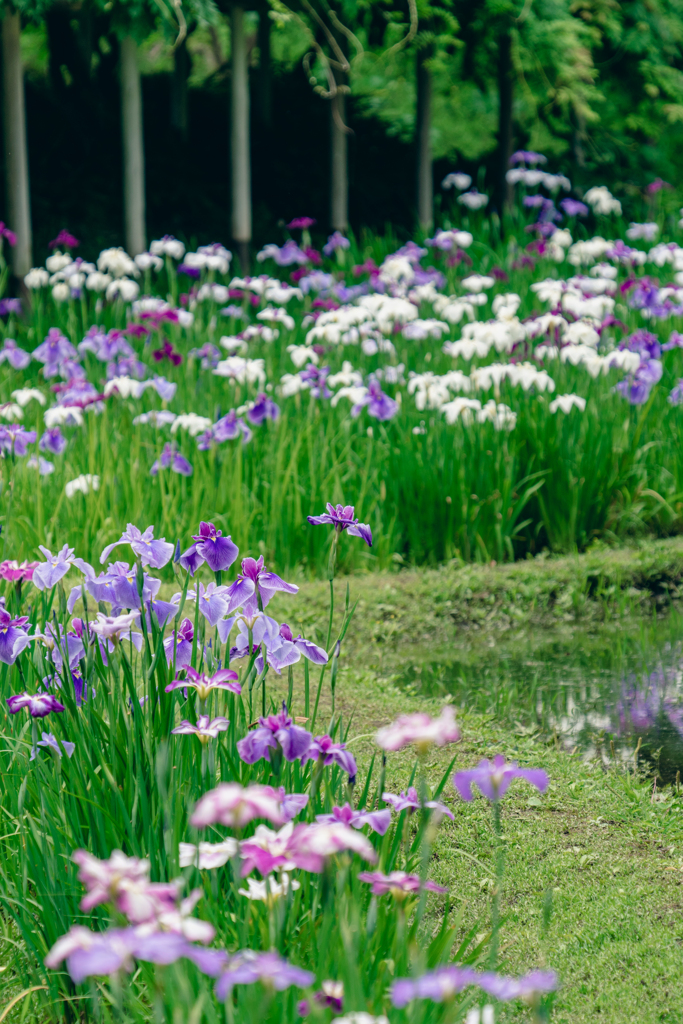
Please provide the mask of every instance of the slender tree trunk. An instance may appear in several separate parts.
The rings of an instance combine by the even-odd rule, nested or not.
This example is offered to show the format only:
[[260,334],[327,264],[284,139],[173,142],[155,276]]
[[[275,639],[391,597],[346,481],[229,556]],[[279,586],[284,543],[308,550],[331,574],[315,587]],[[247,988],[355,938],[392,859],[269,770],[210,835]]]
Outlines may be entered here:
[[348,148],[347,133],[344,129],[346,108],[344,94],[339,92],[330,100],[331,134],[331,223],[333,229],[343,232],[348,229]]
[[20,47],[20,15],[6,8],[2,28],[4,87],[4,114],[8,225],[17,235],[17,242],[12,253],[12,264],[14,275],[21,279],[32,266],[32,242],[25,109],[24,84]]
[[272,122],[272,77],[270,43],[272,22],[269,16],[270,7],[266,5],[259,13],[258,37],[259,59],[258,82],[258,113],[263,128],[270,129]]
[[136,255],[146,250],[145,207],[145,179],[141,88],[137,44],[131,36],[126,36],[120,42],[123,151],[124,169],[124,208],[126,248],[130,255]]
[[244,7],[234,6],[232,10],[232,39],[232,97],[231,153],[232,175],[232,235],[237,245],[242,274],[248,273],[249,265],[249,246],[252,234],[249,86],[246,41],[244,27]]
[[426,231],[431,229],[433,222],[433,180],[431,136],[432,106],[432,81],[430,73],[424,62],[426,54],[418,49],[416,74],[417,88],[416,121],[417,181],[417,206],[419,227]]
[[513,90],[512,41],[510,32],[506,32],[500,37],[498,72],[499,100],[498,147],[498,180],[496,184],[497,202],[502,224],[503,213],[512,203],[513,191],[506,178],[513,145]]
[[170,118],[171,127],[178,133],[183,142],[187,142],[188,130],[188,80],[190,69],[190,60],[185,39],[174,52],[174,66],[171,79]]

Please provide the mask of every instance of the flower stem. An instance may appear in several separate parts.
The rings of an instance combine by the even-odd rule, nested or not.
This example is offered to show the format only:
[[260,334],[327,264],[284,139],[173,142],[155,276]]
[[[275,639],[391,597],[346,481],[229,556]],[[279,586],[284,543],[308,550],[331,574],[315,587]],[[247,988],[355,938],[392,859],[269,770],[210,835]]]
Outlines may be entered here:
[[497,964],[498,954],[500,919],[500,899],[505,868],[505,845],[502,837],[500,804],[500,800],[494,800],[492,804],[493,825],[496,847],[496,877],[492,908],[492,929],[490,959],[490,968],[495,971]]

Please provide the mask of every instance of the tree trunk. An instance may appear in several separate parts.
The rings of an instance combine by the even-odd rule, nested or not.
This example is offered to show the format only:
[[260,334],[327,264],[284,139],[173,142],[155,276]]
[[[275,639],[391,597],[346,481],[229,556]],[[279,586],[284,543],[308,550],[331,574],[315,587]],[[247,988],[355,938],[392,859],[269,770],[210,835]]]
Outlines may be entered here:
[[188,79],[190,71],[190,61],[186,43],[184,39],[174,52],[174,66],[171,81],[170,110],[170,120],[171,126],[179,135],[183,143],[187,142],[188,132]]
[[252,235],[249,88],[246,42],[244,27],[244,7],[234,5],[232,9],[231,30],[232,64],[231,129],[232,203],[232,235],[237,245],[242,274],[248,273],[249,259],[249,245]]
[[344,129],[345,125],[345,97],[340,91],[330,100],[331,131],[331,224],[334,230],[345,232],[348,228],[348,154],[347,133]]
[[416,74],[417,88],[416,119],[417,179],[417,200],[418,222],[421,229],[429,232],[433,223],[433,180],[431,134],[432,104],[432,84],[431,75],[424,63],[426,55],[424,50],[418,50]]
[[32,266],[32,238],[29,187],[23,71],[20,48],[20,15],[6,8],[2,28],[4,87],[4,116],[8,227],[16,233],[17,241],[12,253],[12,266],[15,277],[22,278]]
[[513,92],[512,41],[510,32],[506,32],[500,37],[498,72],[499,98],[498,151],[498,179],[496,186],[498,210],[502,220],[503,213],[512,205],[513,191],[506,178],[513,145]]
[[266,5],[264,9],[259,12],[258,39],[259,57],[258,84],[258,111],[260,122],[265,129],[270,129],[272,122],[272,77],[270,43],[271,35],[271,20],[269,16],[270,7]]
[[125,241],[128,253],[133,256],[145,251],[146,247],[145,212],[145,183],[141,85],[136,42],[130,35],[122,38],[120,48],[121,68],[122,131],[123,135]]

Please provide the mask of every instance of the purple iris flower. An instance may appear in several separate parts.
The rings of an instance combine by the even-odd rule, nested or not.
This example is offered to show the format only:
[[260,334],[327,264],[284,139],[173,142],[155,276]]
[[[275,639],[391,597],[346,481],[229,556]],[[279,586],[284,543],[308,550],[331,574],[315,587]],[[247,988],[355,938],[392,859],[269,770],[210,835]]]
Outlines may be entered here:
[[0,316],[5,316],[13,314],[20,315],[22,311],[22,307],[21,300],[17,298],[8,298],[0,300]]
[[[298,662],[302,655],[317,665],[327,664],[328,658],[326,652],[301,636],[294,639],[289,626],[285,623],[281,626],[272,618],[260,612],[250,613],[252,647],[249,651],[249,626],[243,617],[234,617],[218,623],[220,638],[224,643],[236,619],[239,633],[235,646],[230,651],[230,659],[239,659],[259,651],[262,645],[266,646],[268,663],[279,675],[283,668]],[[256,660],[257,672],[263,671],[263,653]]]
[[680,379],[670,393],[668,397],[668,402],[673,405],[676,406],[683,404],[683,379]]
[[288,266],[295,263],[300,265],[309,262],[308,257],[299,247],[294,241],[290,239],[281,247],[273,243],[266,245],[257,255],[257,259],[261,262],[268,258],[272,258],[278,266]]
[[27,453],[27,445],[36,441],[36,431],[28,431],[18,424],[11,424],[7,426],[0,426],[0,450],[8,452],[13,452],[18,457],[24,457]]
[[496,801],[504,796],[513,779],[522,778],[534,786],[542,793],[546,792],[549,782],[547,774],[543,769],[527,769],[519,768],[516,762],[506,763],[505,756],[498,754],[492,762],[487,759],[482,760],[476,768],[456,773],[453,777],[454,786],[465,801],[473,800],[472,784],[476,784],[484,796],[491,801]]
[[217,999],[224,1001],[229,997],[235,985],[242,984],[252,984],[260,980],[269,988],[281,991],[291,986],[306,987],[312,984],[316,976],[312,973],[291,965],[276,952],[257,952],[245,949],[228,958],[223,967],[215,987],[215,994]]
[[638,329],[621,341],[618,346],[619,350],[629,350],[639,353],[643,359],[660,359],[662,348],[659,338],[655,334],[643,329]]
[[61,455],[65,450],[67,443],[66,439],[63,435],[59,426],[44,432],[39,441],[39,449],[42,451],[47,451],[55,455]]
[[683,348],[683,334],[676,331],[672,331],[669,337],[669,341],[660,347],[662,351],[669,351],[678,348]]
[[[73,588],[67,602],[67,609],[72,612],[83,588],[99,602],[101,601],[111,604],[114,611],[125,609],[141,609],[137,577],[137,566],[129,567],[127,563],[117,561],[109,565],[106,572],[96,577],[93,568],[87,565],[84,582]],[[161,585],[159,580],[143,573],[142,599],[146,606],[155,598]],[[178,611],[173,604],[173,615]]]
[[14,664],[18,656],[29,644],[31,640],[24,627],[28,619],[27,615],[12,620],[11,614],[0,606],[0,662],[10,665]]
[[119,355],[129,357],[134,355],[134,350],[126,339],[123,331],[113,328],[106,332],[103,327],[93,326],[88,331],[83,340],[78,346],[79,353],[91,352],[99,360],[103,362],[109,362]]
[[44,639],[50,650],[52,661],[58,673],[63,671],[63,655],[67,654],[69,669],[75,669],[79,662],[85,655],[85,649],[81,638],[74,632],[66,632],[63,626],[47,622],[44,631]]
[[173,661],[175,645],[175,660],[176,668],[190,665],[194,635],[192,622],[186,617],[181,624],[177,631],[174,631],[162,642],[169,666]]
[[350,240],[343,235],[338,231],[336,231],[329,236],[327,242],[323,247],[322,251],[327,256],[332,256],[336,250],[345,250],[350,248]]
[[168,563],[173,555],[174,548],[172,544],[166,542],[164,538],[153,539],[154,526],[149,526],[143,533],[135,526],[129,523],[126,529],[119,540],[105,547],[100,557],[100,563],[103,564],[113,549],[122,544],[129,544],[133,550],[140,558],[143,565],[150,565],[156,568],[162,567]]
[[662,378],[663,366],[659,359],[644,359],[640,364],[634,375],[628,376],[613,388],[633,405],[642,405],[647,401],[654,385]]
[[386,809],[375,811],[360,811],[353,808],[347,802],[343,807],[335,806],[330,814],[322,814],[315,816],[318,822],[329,824],[337,822],[359,829],[368,824],[374,832],[382,836],[387,832],[391,821],[391,811]]
[[519,979],[502,976],[491,972],[479,973],[470,967],[464,967],[454,964],[441,967],[418,978],[408,978],[396,979],[391,988],[391,1001],[395,1007],[402,1008],[415,999],[428,999],[434,1002],[444,1002],[451,999],[468,986],[476,986],[495,998],[504,1001],[521,998],[528,998],[555,990],[557,986],[557,978],[554,972],[534,971]]
[[585,204],[577,200],[570,197],[565,197],[559,204],[567,216],[587,216],[589,212],[588,206]]
[[185,552],[180,556],[179,564],[193,575],[199,565],[205,562],[213,572],[227,570],[237,558],[239,550],[229,536],[223,538],[222,531],[216,529],[213,524],[202,521],[199,525],[199,534],[192,537],[195,543]]
[[137,928],[113,929],[103,933],[94,933],[82,926],[72,926],[70,932],[58,939],[45,960],[46,966],[56,968],[65,958],[72,981],[78,985],[90,976],[111,975],[121,970],[133,971],[133,958],[163,965],[172,964],[183,956],[195,960],[195,953],[204,952],[190,945],[180,933],[155,931],[150,934],[141,933]]
[[519,150],[512,154],[509,160],[510,165],[513,165],[522,163],[528,166],[534,166],[547,163],[547,158],[542,154],[531,151]]
[[[213,580],[205,587],[203,583],[199,582],[198,587],[198,595],[194,595],[199,603],[199,611],[213,628],[227,615],[228,604],[227,587],[217,585]],[[180,599],[180,593],[172,598],[174,602]],[[188,597],[192,596],[193,591],[188,591]],[[230,628],[235,620],[230,619]]]
[[108,380],[118,377],[127,376],[135,379],[141,381],[145,379],[147,372],[147,366],[135,356],[132,356],[120,358],[116,361],[108,362],[106,369],[106,375]]
[[279,714],[259,718],[259,726],[236,744],[241,759],[248,764],[253,764],[262,758],[270,762],[270,749],[280,750],[287,761],[292,762],[302,757],[309,749],[312,739],[311,733],[293,723],[292,718],[288,715],[286,706],[283,701],[283,708]]
[[385,792],[382,796],[383,801],[393,806],[397,814],[408,809],[411,813],[424,807],[425,808],[436,811],[440,814],[454,820],[454,815],[446,805],[437,801],[425,801],[424,804],[420,800],[415,787],[409,787],[407,791],[403,791],[398,795]]
[[[40,694],[30,695],[25,692],[18,695],[13,695],[7,698],[8,710],[9,714],[17,714],[22,708],[26,707],[33,718],[42,718],[52,712],[65,712],[65,707],[55,697],[49,694]],[[0,660],[5,660],[2,656],[2,648],[0,645]]]
[[[52,733],[42,732],[42,739],[36,742],[38,747],[50,748],[56,751],[60,758],[63,756],[58,742]],[[75,750],[75,743],[68,741],[62,741],[62,745],[67,756],[71,758]],[[34,760],[37,755],[37,748],[33,746],[29,760]]]
[[44,364],[46,369],[55,368],[67,360],[78,360],[78,352],[58,328],[50,328],[44,342],[33,351],[33,358]]
[[24,369],[29,365],[32,356],[27,352],[19,347],[14,339],[5,339],[0,355],[0,365],[6,360],[15,370]]
[[155,460],[150,470],[150,474],[156,476],[160,470],[171,468],[173,472],[185,476],[191,476],[193,472],[193,467],[189,462],[177,449],[174,444],[166,443],[159,459]]
[[332,525],[340,533],[346,530],[351,536],[360,537],[371,547],[372,543],[372,532],[368,525],[360,523],[358,519],[354,517],[354,506],[333,505],[327,502],[327,512],[317,516],[307,516],[308,522],[315,525]]
[[66,545],[59,552],[54,555],[45,547],[40,545],[40,550],[46,558],[46,562],[39,564],[34,571],[33,582],[39,590],[50,589],[56,585],[67,573],[70,567],[74,565],[87,575],[94,575],[92,567],[82,559],[74,557],[74,550]]
[[311,641],[307,640],[300,634],[295,638],[288,624],[282,622],[279,632],[281,639],[287,643],[292,643],[301,653],[308,660],[316,664],[327,664],[328,658],[326,652]]
[[260,596],[262,607],[265,608],[276,592],[282,591],[292,594],[298,593],[298,586],[285,582],[276,574],[265,569],[263,555],[258,560],[248,557],[242,560],[241,571],[234,583],[228,587],[228,593],[230,600],[228,614],[242,606],[247,614],[254,614],[258,609],[257,595]]
[[280,802],[283,816],[287,822],[292,820],[307,806],[309,799],[309,794],[287,793],[284,787],[279,787],[277,792]]
[[248,419],[254,426],[260,426],[265,419],[277,420],[280,414],[280,410],[277,404],[265,393],[259,393],[254,404],[246,413]]
[[329,735],[325,734],[314,738],[300,760],[303,766],[308,760],[319,760],[326,766],[337,764],[348,774],[351,785],[357,774],[357,765],[353,754],[347,748],[345,743],[335,743]]
[[364,407],[368,408],[369,415],[381,421],[386,421],[394,417],[399,412],[399,404],[382,391],[380,383],[376,380],[371,379],[368,383],[366,395],[356,404],[351,408],[351,415],[356,418]]
[[311,363],[300,373],[301,380],[308,385],[312,397],[319,399],[328,399],[332,397],[332,393],[328,387],[326,382],[330,372],[330,367],[318,367]]
[[[202,347],[189,350],[188,356],[200,359],[200,364],[202,369],[215,369],[223,355],[218,347],[207,341]],[[226,313],[226,310],[220,310],[225,315],[236,315]],[[233,307],[239,310],[240,317],[243,311],[237,307]]]

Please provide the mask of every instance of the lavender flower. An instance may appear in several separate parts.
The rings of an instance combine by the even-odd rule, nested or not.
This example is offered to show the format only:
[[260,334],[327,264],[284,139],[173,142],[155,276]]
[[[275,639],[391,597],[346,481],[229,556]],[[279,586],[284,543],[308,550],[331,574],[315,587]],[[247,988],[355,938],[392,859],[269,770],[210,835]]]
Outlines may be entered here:
[[265,246],[258,252],[256,257],[259,262],[262,262],[269,258],[273,259],[278,266],[288,266],[295,263],[300,265],[309,262],[307,254],[301,250],[295,242],[290,239],[281,248],[272,243]]
[[347,802],[343,807],[334,806],[330,814],[322,814],[315,816],[318,822],[329,824],[335,822],[339,822],[345,825],[360,829],[366,824],[370,826],[373,831],[382,836],[387,832],[391,821],[391,810],[360,811],[353,808]]
[[74,557],[74,550],[66,545],[55,556],[45,547],[40,544],[40,550],[46,557],[47,561],[38,565],[34,571],[33,580],[34,585],[40,590],[52,588],[64,577],[72,565],[76,566],[87,575],[95,576],[92,567],[82,559]]
[[[53,749],[61,759],[62,753],[59,744],[54,735],[51,733],[42,732],[42,739],[37,742],[37,746]],[[67,741],[61,741],[65,752],[70,759],[75,751],[75,743]],[[34,746],[30,756],[30,760],[34,760],[37,754],[37,750]]]
[[409,874],[400,870],[396,870],[387,875],[381,872],[362,872],[358,874],[358,879],[371,885],[373,895],[380,895],[391,894],[397,899],[402,900],[410,894],[425,890],[437,893],[444,893],[448,891],[446,887],[441,886],[432,881],[422,881],[419,876]]
[[242,984],[252,984],[259,980],[268,989],[281,991],[291,986],[306,987],[313,983],[316,976],[312,973],[291,965],[276,952],[259,953],[246,949],[230,957],[222,970],[215,987],[215,996],[223,1002],[229,997],[235,985]]
[[338,231],[334,231],[328,238],[327,242],[323,247],[322,251],[326,256],[330,257],[338,250],[346,250],[350,248],[350,240],[344,236]]
[[126,529],[119,540],[105,547],[100,556],[100,563],[103,564],[114,548],[122,544],[129,544],[135,553],[140,559],[143,565],[150,565],[156,568],[162,567],[168,563],[173,555],[174,548],[172,544],[166,542],[164,538],[154,539],[154,526],[149,526],[143,533],[135,526],[129,523]]
[[439,814],[454,820],[454,813],[444,804],[433,800],[422,802],[418,796],[417,791],[415,787],[409,787],[407,791],[402,791],[399,796],[386,792],[382,794],[383,801],[393,806],[397,813],[407,810],[411,812],[424,808],[435,811]]
[[181,935],[171,932],[155,932],[151,934],[141,934],[136,928],[114,929],[98,934],[80,926],[72,926],[71,930],[57,941],[45,959],[46,967],[55,968],[65,959],[70,976],[75,984],[79,984],[91,976],[112,975],[121,970],[133,971],[133,958],[160,964],[170,964],[185,956],[194,958],[194,950]]
[[167,443],[164,448],[160,457],[153,464],[150,470],[150,474],[156,476],[160,470],[171,468],[172,471],[180,475],[187,476],[191,476],[193,472],[193,467],[189,462],[177,449],[175,445]]
[[294,724],[284,704],[280,714],[259,718],[259,726],[236,744],[241,759],[248,764],[252,764],[261,759],[270,760],[270,750],[280,753],[289,762],[299,759],[307,753],[312,741],[312,734],[301,727]]
[[434,1002],[443,1002],[453,999],[455,995],[468,986],[476,986],[495,998],[505,1001],[521,998],[532,998],[537,995],[553,991],[557,986],[557,978],[554,972],[534,971],[524,977],[517,979],[498,975],[492,972],[478,973],[474,969],[453,964],[441,967],[416,979],[397,979],[393,984],[391,990],[391,1001],[395,1007],[402,1008],[415,999],[429,999]]
[[224,717],[216,717],[212,719],[207,715],[202,715],[197,718],[197,723],[193,724],[186,720],[182,720],[179,726],[171,730],[171,734],[182,735],[196,735],[202,744],[206,744],[213,738],[217,738],[220,732],[227,730],[229,726],[229,720]]
[[587,205],[577,200],[570,197],[565,197],[559,204],[567,216],[587,216],[589,212],[589,209]]
[[7,298],[0,300],[0,316],[5,316],[14,314],[19,315],[22,313],[22,304],[20,299],[16,298]]
[[368,384],[365,395],[351,408],[351,415],[356,418],[364,407],[368,408],[369,415],[381,421],[387,421],[394,417],[399,411],[399,404],[383,392],[379,381],[371,379]]
[[671,404],[675,406],[683,404],[683,379],[679,379],[679,380],[670,393],[667,400]]
[[59,366],[66,361],[78,359],[78,352],[58,328],[50,328],[44,342],[33,351],[32,355],[34,359],[44,364],[46,377],[55,375]]
[[[8,712],[13,715],[18,713],[22,708],[26,707],[33,718],[42,718],[53,712],[64,712],[66,707],[50,694],[40,694],[30,695],[25,692],[18,695],[13,695],[7,698]],[[2,656],[2,647],[0,647],[0,660],[6,661]],[[13,662],[5,662],[10,664]]]
[[229,602],[229,613],[242,606],[247,614],[252,615],[258,610],[258,596],[264,609],[277,591],[282,591],[292,594],[298,593],[298,586],[285,582],[276,574],[265,569],[263,555],[258,560],[248,557],[242,560],[240,573],[234,583],[228,588]]
[[27,445],[35,443],[37,435],[35,430],[28,431],[18,424],[11,424],[7,426],[0,426],[0,450],[12,453],[18,457],[24,457],[27,453]]
[[332,393],[327,385],[327,378],[330,373],[330,367],[318,367],[311,363],[299,374],[301,380],[310,391],[313,398],[320,399],[328,399],[332,397]]
[[39,450],[43,451],[47,451],[55,455],[61,455],[65,450],[67,443],[66,439],[63,435],[59,426],[57,426],[44,432],[40,438],[39,443]]
[[16,370],[25,369],[29,364],[31,359],[31,355],[17,345],[15,340],[7,338],[4,342],[0,355],[0,364],[6,361]]
[[179,562],[193,576],[199,566],[205,561],[214,573],[228,569],[236,559],[239,552],[237,547],[232,541],[230,536],[222,537],[222,531],[216,529],[213,524],[202,521],[199,525],[199,534],[192,537],[195,543],[185,552],[181,556]]
[[350,784],[354,781],[357,774],[357,765],[353,754],[347,748],[345,743],[335,743],[329,735],[325,734],[312,739],[310,745],[301,758],[302,765],[309,760],[317,760],[326,766],[337,764],[348,773]]
[[368,525],[360,523],[358,519],[354,517],[354,506],[345,506],[339,505],[335,506],[328,502],[326,507],[328,511],[318,516],[307,516],[307,522],[316,525],[332,525],[338,533],[348,531],[349,535],[362,538],[371,548],[372,544],[372,532]]
[[189,665],[185,671],[185,677],[174,679],[166,688],[166,693],[177,689],[194,688],[200,701],[205,702],[214,690],[219,690],[229,691],[239,695],[241,691],[241,686],[238,681],[238,674],[230,669],[222,669],[210,676],[205,673],[200,673]]
[[174,650],[176,667],[189,666],[191,661],[194,633],[192,622],[186,617],[178,629],[173,631],[163,642],[167,662],[170,666],[174,659]]
[[546,792],[549,782],[547,774],[543,769],[523,769],[518,767],[515,761],[507,765],[503,755],[497,755],[492,763],[487,759],[482,760],[476,768],[456,773],[453,777],[454,785],[463,799],[469,801],[473,799],[472,785],[476,784],[486,798],[492,801],[497,801],[505,795],[513,779],[522,778],[534,786],[542,793]]

